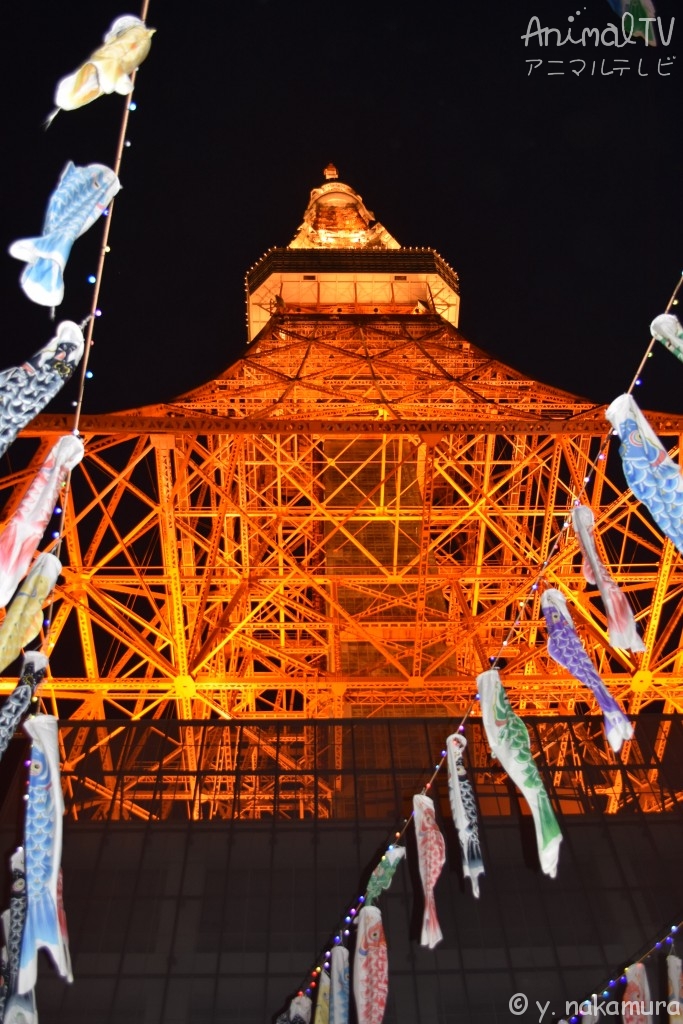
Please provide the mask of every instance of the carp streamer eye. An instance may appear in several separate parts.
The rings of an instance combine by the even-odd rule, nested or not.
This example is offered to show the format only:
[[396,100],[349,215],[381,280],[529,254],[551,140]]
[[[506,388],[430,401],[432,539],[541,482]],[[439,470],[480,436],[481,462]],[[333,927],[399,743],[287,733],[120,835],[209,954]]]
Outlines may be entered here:
[[36,775],[40,773],[42,766],[40,761],[32,760],[30,767],[30,772],[32,775]]

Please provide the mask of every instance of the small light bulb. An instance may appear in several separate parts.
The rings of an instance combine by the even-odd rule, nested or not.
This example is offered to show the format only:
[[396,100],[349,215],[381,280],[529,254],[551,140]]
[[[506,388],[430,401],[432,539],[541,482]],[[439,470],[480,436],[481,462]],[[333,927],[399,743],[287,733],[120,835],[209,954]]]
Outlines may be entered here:
[[87,280],[89,284],[95,284],[96,282],[96,276],[92,274],[88,276]]

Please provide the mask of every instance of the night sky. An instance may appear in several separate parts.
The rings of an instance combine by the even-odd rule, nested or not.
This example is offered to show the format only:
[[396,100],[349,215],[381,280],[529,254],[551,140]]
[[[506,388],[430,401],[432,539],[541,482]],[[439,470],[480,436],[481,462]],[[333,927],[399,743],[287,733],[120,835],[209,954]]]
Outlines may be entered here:
[[[329,160],[403,246],[433,246],[461,275],[462,331],[473,343],[537,379],[606,404],[627,388],[649,339],[649,323],[665,306],[683,268],[680,217],[682,154],[679,105],[683,72],[683,22],[674,25],[669,46],[540,46],[520,39],[535,14],[545,28],[605,27],[616,21],[606,0],[525,2],[343,3],[207,0],[200,5],[151,0],[147,24],[157,29],[150,55],[139,73],[110,240],[84,412],[91,413],[167,401],[219,373],[242,353],[245,342],[244,273],[270,246],[288,245]],[[48,311],[29,302],[17,284],[23,266],[6,253],[12,240],[40,233],[47,200],[66,162],[113,164],[124,99],[110,95],[74,112],[61,112],[48,131],[43,130],[56,82],[92,53],[115,17],[140,8],[93,0],[34,0],[3,11],[3,147],[0,281],[2,366],[14,365],[42,346],[53,333]],[[66,294],[56,318],[80,320],[87,314],[101,230],[99,223],[76,242],[66,272]],[[644,408],[683,412],[683,366],[659,345],[636,396]],[[675,0],[658,0],[657,9],[668,34]],[[75,395],[69,392],[50,408],[67,407]],[[529,59],[544,63],[529,74]]]

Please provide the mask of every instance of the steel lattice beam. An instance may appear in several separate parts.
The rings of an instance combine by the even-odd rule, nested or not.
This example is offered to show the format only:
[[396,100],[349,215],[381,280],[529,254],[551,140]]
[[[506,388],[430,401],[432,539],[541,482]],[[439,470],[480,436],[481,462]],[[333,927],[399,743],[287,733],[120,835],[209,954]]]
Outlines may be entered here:
[[[683,678],[678,651],[683,622],[683,569],[680,558],[625,487],[615,450],[604,451],[609,429],[601,408],[532,381],[473,347],[440,315],[275,312],[242,359],[217,379],[165,406],[80,419],[87,456],[71,477],[63,550],[64,572],[55,596],[49,640],[51,675],[42,699],[65,720],[177,718],[186,722],[176,761],[190,779],[206,757],[192,721],[267,716],[296,719],[396,713],[463,714],[475,697],[477,675],[501,650],[503,679],[514,704],[534,715],[596,709],[591,695],[548,658],[535,580],[541,578],[568,596],[581,638],[614,696],[632,713],[644,707],[683,711]],[[612,576],[629,597],[649,649],[644,657],[610,648],[600,597],[582,576],[580,552],[568,526],[578,496],[594,510],[598,543]],[[31,424],[17,448],[25,463],[0,482],[6,517],[16,508],[54,435],[71,429],[66,417],[42,415]],[[683,417],[652,415],[651,422],[675,454],[681,446]],[[68,765],[84,756],[84,732],[75,725],[63,739]],[[88,800],[114,798],[104,779],[91,779]],[[201,812],[190,781],[176,792],[194,815]],[[571,762],[571,748],[560,740],[552,748],[560,768]],[[211,752],[217,771],[231,753],[220,743]],[[145,813],[123,793],[124,813]],[[108,741],[103,733],[100,763],[106,774]],[[10,674],[0,681],[0,691],[8,693],[16,681]],[[131,748],[130,773],[144,768]],[[215,813],[225,804],[217,782]],[[664,751],[669,731],[662,731],[657,744]]]

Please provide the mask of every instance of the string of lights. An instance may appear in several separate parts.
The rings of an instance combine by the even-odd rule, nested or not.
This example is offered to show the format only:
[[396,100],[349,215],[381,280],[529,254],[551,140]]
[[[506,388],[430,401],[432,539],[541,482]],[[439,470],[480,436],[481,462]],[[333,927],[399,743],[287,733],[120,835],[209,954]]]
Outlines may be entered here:
[[668,954],[675,953],[674,943],[676,935],[683,925],[683,920],[679,920],[677,924],[672,925],[664,934],[647,948],[633,957],[606,982],[600,986],[600,992],[594,992],[580,1000],[568,1002],[567,1006],[576,1006],[578,1012],[569,1018],[569,1024],[578,1024],[582,1017],[590,1013],[597,1017],[605,1011],[604,1002],[616,999],[616,994],[620,985],[626,985],[628,980],[626,971],[630,965],[645,961],[650,957],[664,949]]
[[[73,402],[72,434],[80,438],[79,429],[87,381],[93,378],[93,372],[89,367],[91,350],[94,346],[94,329],[96,321],[102,314],[99,302],[106,258],[110,251],[109,239],[115,202],[114,196],[103,214],[103,227],[96,269],[86,278],[93,288],[89,312],[80,325],[81,330],[85,330],[84,347],[76,398]],[[130,73],[132,89],[125,99],[113,165],[113,173],[118,178],[123,160],[124,151],[131,143],[127,136],[130,113],[137,109],[137,102],[133,99],[138,69],[136,66]],[[57,526],[52,533],[53,544],[50,549],[59,559],[65,531],[68,499],[71,486],[72,472],[68,471],[62,489],[61,503],[55,507],[54,514],[59,517]],[[54,610],[54,597],[52,597],[47,609],[43,625],[43,648],[49,652],[50,646],[50,635]],[[148,13],[150,0],[143,0],[140,18],[145,23]],[[38,697],[34,695],[33,702],[37,702]]]

